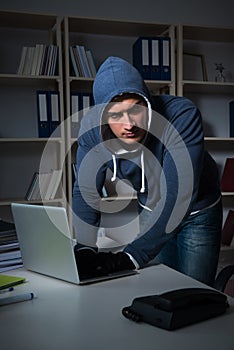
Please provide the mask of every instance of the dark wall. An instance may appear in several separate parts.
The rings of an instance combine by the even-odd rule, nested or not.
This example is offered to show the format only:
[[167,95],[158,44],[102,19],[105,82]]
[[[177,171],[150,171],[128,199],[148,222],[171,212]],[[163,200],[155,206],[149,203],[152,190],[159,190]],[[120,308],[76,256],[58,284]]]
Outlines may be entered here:
[[5,10],[15,10],[20,11],[50,13],[61,15],[68,15],[116,19],[170,23],[176,23],[222,26],[234,26],[234,4],[233,0],[169,0],[118,0],[114,1],[108,0],[38,0],[6,0],[0,0],[0,9]]

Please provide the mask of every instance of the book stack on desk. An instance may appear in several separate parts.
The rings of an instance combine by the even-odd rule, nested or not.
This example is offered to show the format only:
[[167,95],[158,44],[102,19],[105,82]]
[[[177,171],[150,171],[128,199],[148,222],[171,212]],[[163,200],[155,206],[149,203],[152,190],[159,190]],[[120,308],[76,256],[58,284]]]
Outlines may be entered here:
[[0,272],[18,268],[23,266],[19,243],[16,232],[14,224],[0,219]]

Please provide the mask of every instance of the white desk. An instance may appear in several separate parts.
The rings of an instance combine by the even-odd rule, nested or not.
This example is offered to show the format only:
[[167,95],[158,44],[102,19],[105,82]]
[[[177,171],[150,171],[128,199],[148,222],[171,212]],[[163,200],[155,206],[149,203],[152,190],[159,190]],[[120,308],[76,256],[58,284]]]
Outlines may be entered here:
[[123,317],[121,313],[122,307],[130,305],[134,297],[161,293],[171,289],[193,287],[203,287],[203,285],[188,277],[174,271],[162,265],[158,265],[141,270],[139,275],[132,276],[101,283],[84,286],[78,286],[20,269],[8,272],[7,274],[23,276],[30,281],[24,285],[20,285],[15,288],[17,292],[34,291],[39,297],[34,300],[0,307],[0,343],[1,350],[92,350],[169,350],[220,350],[234,350],[234,299],[229,300],[231,306],[224,315],[193,325],[173,331],[168,331],[143,323],[136,323]]

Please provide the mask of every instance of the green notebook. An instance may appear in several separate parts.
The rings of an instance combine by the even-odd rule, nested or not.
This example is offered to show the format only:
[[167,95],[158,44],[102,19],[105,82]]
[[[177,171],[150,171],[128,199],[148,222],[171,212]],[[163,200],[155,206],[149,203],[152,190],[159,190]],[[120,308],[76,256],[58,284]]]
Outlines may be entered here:
[[26,281],[26,278],[15,276],[4,275],[0,274],[0,290],[8,288],[18,284],[23,283]]

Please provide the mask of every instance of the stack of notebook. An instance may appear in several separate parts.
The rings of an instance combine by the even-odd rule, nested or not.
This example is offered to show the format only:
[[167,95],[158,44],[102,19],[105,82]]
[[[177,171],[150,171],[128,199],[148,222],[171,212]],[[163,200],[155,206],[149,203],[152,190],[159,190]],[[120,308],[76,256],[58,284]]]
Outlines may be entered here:
[[14,224],[0,219],[0,272],[1,272],[21,267],[23,266],[20,249]]

